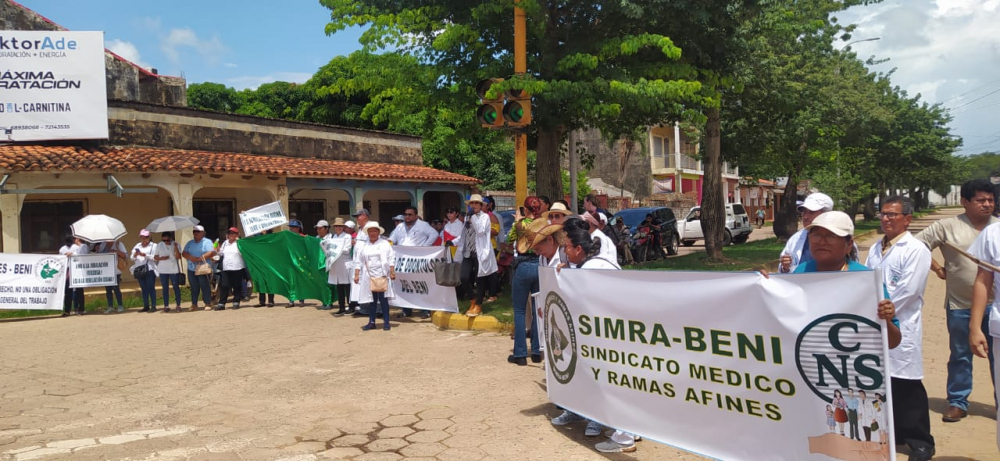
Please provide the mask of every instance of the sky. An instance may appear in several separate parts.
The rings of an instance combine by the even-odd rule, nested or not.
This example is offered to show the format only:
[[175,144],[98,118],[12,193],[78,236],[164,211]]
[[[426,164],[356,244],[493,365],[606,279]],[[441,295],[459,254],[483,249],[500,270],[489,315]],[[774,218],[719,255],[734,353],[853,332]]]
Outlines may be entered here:
[[964,143],[960,154],[969,155],[991,150],[1000,152],[1000,0],[885,0],[879,4],[853,8],[838,16],[842,23],[859,24],[851,40],[880,38],[876,41],[858,43],[850,47],[863,59],[872,57],[890,60],[871,69],[884,72],[896,69],[891,78],[894,84],[907,91],[910,96],[921,95],[923,101],[942,104],[949,109],[954,118],[950,125],[954,135],[962,136]]
[[[24,5],[71,30],[104,30],[106,48],[144,67],[155,67],[163,75],[183,76],[191,83],[211,81],[242,89],[277,80],[303,82],[330,59],[359,49],[360,29],[355,28],[327,37],[323,31],[331,13],[316,0],[263,1],[259,0],[221,1],[216,0],[157,2],[129,0],[17,0]],[[885,0],[879,4],[855,7],[838,15],[841,23],[855,23],[859,26],[851,40],[879,39],[850,45],[861,58],[889,59],[886,63],[874,66],[873,70],[887,72],[893,69],[892,81],[913,96],[920,94],[923,101],[944,104],[953,113],[952,133],[964,139],[961,154],[968,155],[989,150],[1000,151],[1000,0]]]
[[360,28],[349,29],[328,37],[323,31],[330,18],[330,10],[321,6],[317,0],[259,0],[221,1],[217,0],[157,2],[130,0],[14,0],[69,30],[105,31],[105,47],[143,67],[157,69],[161,75],[184,76],[189,83],[216,82],[239,89],[254,88],[263,83],[278,81],[304,82],[335,56],[348,54],[359,49]]

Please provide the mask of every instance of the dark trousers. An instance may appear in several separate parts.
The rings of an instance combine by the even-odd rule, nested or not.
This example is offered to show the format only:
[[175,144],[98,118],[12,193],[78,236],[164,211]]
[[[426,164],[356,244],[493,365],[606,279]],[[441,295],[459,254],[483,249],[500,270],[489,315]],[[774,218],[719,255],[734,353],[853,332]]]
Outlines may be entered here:
[[266,303],[271,304],[275,303],[274,302],[275,295],[271,294],[259,293],[258,298],[258,304],[264,305],[265,303],[265,297],[266,299]]
[[871,428],[868,426],[864,426],[862,427],[865,437],[865,441],[870,443],[871,439]]
[[76,312],[80,313],[84,312],[84,288],[69,288],[69,281],[67,276],[67,279],[64,297],[64,313],[71,313],[75,309]]
[[385,325],[389,325],[389,304],[384,292],[373,292],[372,297],[373,301],[370,306],[368,314],[370,324],[374,324],[376,320],[376,312],[381,307],[382,316]]
[[[481,305],[486,295],[487,291],[490,287],[495,287],[497,283],[497,272],[483,277],[476,277],[476,292],[475,303]],[[496,296],[495,288],[491,294],[491,295]]]
[[223,271],[221,275],[219,301],[219,305],[224,306],[231,291],[233,298],[233,304],[239,306],[243,293],[243,276],[244,272],[241,268],[240,270]]
[[336,284],[336,294],[335,298],[338,300],[339,309],[343,310],[347,304],[350,292],[350,284]]
[[160,281],[163,294],[164,306],[165,308],[169,307],[170,298],[169,289],[171,284],[173,285],[176,307],[180,310],[181,294],[179,282],[180,276],[179,272],[174,274],[160,274]]
[[205,306],[209,306],[211,299],[211,286],[208,275],[195,275],[194,271],[190,270],[188,272],[188,279],[191,291],[191,300],[193,308],[198,306],[198,298],[200,292]]
[[478,269],[478,261],[474,252],[470,256],[463,259],[460,271],[460,276],[461,284],[457,289],[458,299],[471,299],[475,296],[474,284],[477,277]]
[[120,286],[122,278],[121,274],[117,274],[117,281],[116,285],[110,286],[105,287],[106,292],[107,306],[109,308],[114,307],[113,300],[113,293],[118,303],[118,307],[123,307],[122,294]]
[[925,448],[930,449],[934,447],[934,439],[930,432],[930,424],[927,392],[921,380],[911,380],[892,377],[891,381],[893,402],[893,416],[895,440],[897,444],[904,443],[912,449]]
[[156,275],[152,270],[148,270],[144,276],[138,278],[137,280],[140,286],[143,303],[143,307],[148,309],[149,308],[155,309],[157,305],[156,300],[156,289],[155,285],[156,279]]
[[860,441],[859,429],[858,424],[858,415],[857,410],[852,410],[848,409],[849,438]]

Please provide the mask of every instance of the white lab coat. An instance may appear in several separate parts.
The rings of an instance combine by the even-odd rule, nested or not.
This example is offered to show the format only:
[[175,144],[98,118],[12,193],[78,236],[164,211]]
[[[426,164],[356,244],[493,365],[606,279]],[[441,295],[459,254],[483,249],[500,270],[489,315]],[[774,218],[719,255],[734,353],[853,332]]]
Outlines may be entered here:
[[791,264],[788,272],[794,272],[796,268],[802,261],[801,261],[808,234],[808,230],[804,228],[798,231],[790,237],[780,255],[789,255],[791,258]]
[[353,252],[353,256],[350,261],[349,266],[350,266],[349,270],[351,287],[350,296],[350,301],[360,303],[360,296],[361,292],[359,283],[354,283],[354,269],[359,267],[359,257],[365,246],[369,244],[369,239],[367,233],[358,231],[354,239]]
[[[1000,265],[1000,223],[996,223],[988,226],[982,231],[968,250],[968,252],[983,262],[994,265]],[[1000,338],[1000,298],[993,300],[992,304],[988,306],[990,318],[989,325],[990,335],[994,338]],[[993,281],[993,293],[1000,293],[1000,276],[994,274]],[[1000,374],[1000,367],[996,370]]]
[[445,224],[444,231],[453,237],[452,241],[456,250],[454,253],[454,262],[461,262],[463,258],[462,250],[462,241],[464,233],[464,223],[457,219],[453,222],[449,222]]
[[327,234],[323,240],[323,246],[327,258],[328,284],[335,285],[350,284],[353,279],[353,275],[350,271],[350,254],[352,246],[350,234],[344,233],[339,235]]
[[866,266],[871,269],[881,269],[884,284],[896,309],[896,317],[899,321],[903,340],[897,347],[889,351],[891,377],[914,380],[923,379],[922,346],[922,329],[921,314],[923,303],[923,297],[931,261],[931,254],[927,247],[907,231],[883,258],[881,254],[883,245],[880,239],[869,251]]
[[491,239],[491,221],[489,215],[484,212],[480,212],[469,217],[472,221],[472,226],[476,234],[475,246],[479,264],[478,277],[484,277],[494,273],[498,270],[497,260],[494,254]]
[[[373,302],[373,295],[370,289],[370,276],[375,275],[388,277],[390,273],[390,266],[395,266],[395,253],[390,243],[385,238],[373,243],[366,244],[363,250],[356,252],[355,263],[360,270],[359,284],[359,303],[363,304]],[[387,299],[394,299],[393,284],[390,279],[388,289],[385,294]]]
[[425,221],[417,219],[411,227],[407,227],[405,222],[398,224],[388,238],[394,245],[409,246],[431,246],[438,237],[438,232]]

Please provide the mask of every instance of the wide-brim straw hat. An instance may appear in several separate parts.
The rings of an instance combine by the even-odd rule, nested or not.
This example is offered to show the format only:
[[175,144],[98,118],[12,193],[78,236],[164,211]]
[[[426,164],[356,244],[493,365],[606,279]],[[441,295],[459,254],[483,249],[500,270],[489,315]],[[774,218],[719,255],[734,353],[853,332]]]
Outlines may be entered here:
[[466,201],[467,205],[469,203],[475,203],[477,202],[481,204],[485,202],[484,201],[482,195],[478,194],[472,194],[468,200]]
[[549,236],[554,234],[562,229],[562,225],[549,223],[544,219],[538,219],[533,221],[527,226],[519,237],[516,243],[516,247],[519,254],[525,254]]
[[344,226],[345,224],[345,222],[343,218],[338,217],[337,219],[336,217],[333,223],[333,226]]
[[370,221],[363,227],[362,232],[367,233],[369,229],[376,228],[380,231],[380,234],[383,234],[385,232],[384,228],[380,227],[378,222],[374,221]]
[[574,214],[566,208],[561,202],[557,202],[552,205],[550,209],[542,214],[542,218],[549,219],[550,214],[559,214],[565,217]]

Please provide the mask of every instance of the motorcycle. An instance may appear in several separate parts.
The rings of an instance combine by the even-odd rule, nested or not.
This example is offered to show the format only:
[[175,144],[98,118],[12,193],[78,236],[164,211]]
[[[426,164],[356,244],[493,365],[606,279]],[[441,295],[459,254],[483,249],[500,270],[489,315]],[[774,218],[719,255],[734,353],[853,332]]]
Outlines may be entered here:
[[633,236],[633,251],[635,262],[640,263],[666,257],[658,242],[659,238],[651,226],[644,224],[640,224],[637,229],[635,236]]

